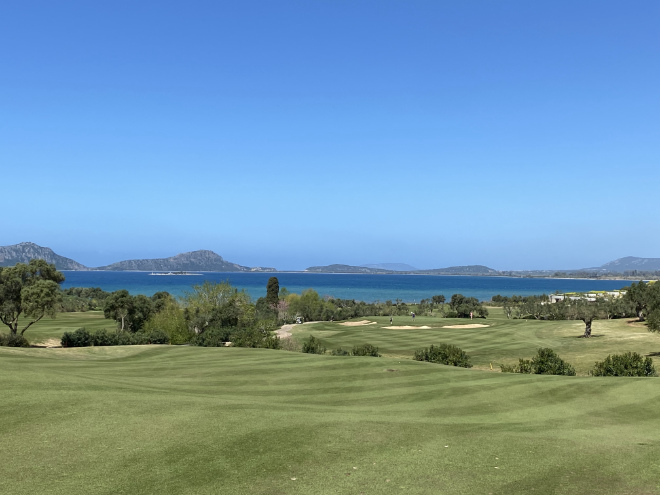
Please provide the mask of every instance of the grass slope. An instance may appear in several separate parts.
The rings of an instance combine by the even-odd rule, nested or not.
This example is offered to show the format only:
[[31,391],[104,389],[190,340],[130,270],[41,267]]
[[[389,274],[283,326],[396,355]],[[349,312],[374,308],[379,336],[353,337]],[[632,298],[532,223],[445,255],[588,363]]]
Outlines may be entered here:
[[[390,329],[389,317],[367,317],[363,319],[378,323],[372,325],[356,326],[344,326],[340,323],[323,322],[314,324],[294,327],[294,338],[302,340],[313,334],[329,349],[343,348],[350,349],[355,345],[369,343],[378,347],[381,353],[387,356],[411,359],[415,350],[443,342],[459,346],[470,355],[472,363],[479,369],[489,369],[492,362],[494,369],[499,370],[499,363],[516,364],[519,358],[531,358],[540,347],[550,347],[558,353],[560,357],[575,366],[578,374],[586,375],[596,361],[601,361],[610,354],[632,351],[645,355],[655,356],[656,367],[660,368],[657,356],[660,352],[660,336],[649,332],[644,324],[630,323],[624,319],[595,321],[593,325],[593,336],[589,339],[580,338],[584,331],[584,324],[580,321],[548,321],[507,319],[499,308],[489,308],[491,315],[486,319],[467,320],[430,317],[417,317],[414,322],[408,317],[394,317],[394,326],[412,326],[412,329]],[[490,325],[484,328],[444,328],[455,325],[466,325],[472,323]],[[428,329],[418,328],[423,326],[432,327]]]
[[[94,332],[101,329],[106,329],[110,331],[116,330],[117,325],[114,320],[106,319],[101,311],[58,313],[55,318],[46,317],[34,324],[26,331],[24,335],[31,344],[35,345],[50,339],[60,339],[64,332],[72,332],[79,328],[84,327],[88,330]],[[2,325],[0,332],[7,333],[8,329],[6,326]],[[22,323],[26,320],[21,318],[20,322]]]
[[192,494],[299,494],[586,493],[660,493],[659,381],[651,379],[526,376],[461,369],[394,358],[362,358],[319,356],[259,349],[139,346],[131,347],[68,349],[0,349],[0,414],[0,494],[130,494],[163,493]]

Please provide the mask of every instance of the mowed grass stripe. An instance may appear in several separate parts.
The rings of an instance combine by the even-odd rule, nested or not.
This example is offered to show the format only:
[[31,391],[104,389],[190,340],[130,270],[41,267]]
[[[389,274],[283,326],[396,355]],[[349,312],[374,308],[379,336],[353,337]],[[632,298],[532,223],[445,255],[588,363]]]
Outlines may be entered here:
[[660,393],[656,380],[520,376],[454,368],[391,358],[341,358],[265,350],[155,346],[134,349],[32,350],[0,351],[0,370],[3,374],[1,443],[0,490],[4,493],[362,493],[529,493],[533,487],[535,493],[658,493],[660,438],[657,427]]

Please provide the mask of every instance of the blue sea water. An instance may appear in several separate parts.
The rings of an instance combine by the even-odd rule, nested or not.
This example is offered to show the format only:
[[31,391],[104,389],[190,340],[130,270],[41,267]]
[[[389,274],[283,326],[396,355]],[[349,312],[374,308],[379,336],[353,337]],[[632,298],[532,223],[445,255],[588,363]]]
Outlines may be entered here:
[[368,302],[400,299],[408,303],[442,294],[448,299],[455,293],[488,301],[493,295],[536,295],[560,292],[585,292],[597,290],[615,290],[630,285],[631,281],[619,280],[597,280],[458,276],[400,275],[334,274],[298,273],[227,273],[205,272],[199,275],[154,276],[147,272],[66,271],[63,287],[99,287],[107,291],[126,289],[133,295],[142,294],[150,296],[159,291],[166,291],[176,296],[182,296],[204,281],[221,282],[227,281],[239,289],[244,289],[254,300],[266,295],[267,280],[272,276],[277,276],[280,288],[285,287],[291,292],[298,293],[310,288],[315,290],[322,296],[332,296],[336,298],[361,300]]

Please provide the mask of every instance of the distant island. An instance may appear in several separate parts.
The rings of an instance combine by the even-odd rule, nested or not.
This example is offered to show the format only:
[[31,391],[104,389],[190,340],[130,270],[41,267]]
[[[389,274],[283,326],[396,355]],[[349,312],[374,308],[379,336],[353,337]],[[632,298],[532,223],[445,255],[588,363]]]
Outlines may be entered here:
[[153,272],[148,275],[155,276],[200,276],[203,274],[201,273],[193,273],[187,272],[180,271],[176,272]]
[[92,268],[57,254],[50,248],[39,246],[30,242],[26,242],[18,244],[0,247],[0,266],[12,266],[19,262],[27,263],[32,259],[41,258],[53,264],[60,270],[89,271],[135,271],[162,272],[176,274],[187,272],[275,272],[275,268],[259,267],[248,267],[225,261],[220,255],[208,250],[201,250],[183,253],[168,258],[152,259],[138,259],[122,261],[105,266]]
[[[598,267],[566,270],[496,270],[484,265],[469,265],[430,269],[419,269],[403,263],[387,263],[358,265],[336,264],[309,267],[301,272],[308,273],[383,274],[401,274],[459,276],[496,276],[550,278],[581,278],[604,279],[633,278],[660,279],[660,258],[623,257]],[[95,268],[88,267],[74,260],[55,253],[52,249],[29,242],[24,242],[14,245],[0,247],[0,266],[12,266],[18,263],[27,263],[32,259],[43,259],[55,265],[59,270],[90,271],[144,271],[156,275],[197,275],[193,272],[278,272],[274,267],[248,267],[227,261],[211,250],[200,250],[178,254],[167,258],[126,260]]]

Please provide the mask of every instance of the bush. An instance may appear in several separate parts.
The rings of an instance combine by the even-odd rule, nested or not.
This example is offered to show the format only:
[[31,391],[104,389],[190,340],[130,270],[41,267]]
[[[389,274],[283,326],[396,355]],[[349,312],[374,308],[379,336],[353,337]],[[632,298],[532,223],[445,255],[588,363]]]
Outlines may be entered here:
[[304,343],[303,341],[302,350],[303,353],[320,354],[325,354],[326,348],[321,345],[320,341],[313,336],[310,336]]
[[8,334],[0,334],[0,346],[13,347],[29,347],[30,345],[27,339],[23,335],[10,333]]
[[169,338],[165,332],[157,330],[152,331],[148,333],[142,332],[133,333],[125,332],[108,332],[106,329],[100,330],[93,334],[89,333],[85,328],[80,328],[73,332],[65,332],[61,339],[61,343],[62,347],[112,346],[123,345],[165,344],[169,343]]
[[575,376],[576,374],[574,367],[564,361],[550,348],[539,348],[536,356],[530,360],[519,359],[518,365],[500,365],[502,372],[530,374],[557,375]]
[[527,360],[520,358],[518,365],[503,365],[505,364],[500,365],[502,372],[507,373],[515,373],[532,374],[532,364],[531,360]]
[[146,333],[150,344],[169,344],[170,340],[168,334],[161,330],[157,329],[150,332]]
[[551,348],[542,348],[537,351],[537,356],[532,359],[531,363],[532,373],[550,375],[560,375],[575,376],[576,374],[574,367],[563,361]]
[[234,328],[228,328],[216,327],[194,336],[191,340],[191,344],[193,345],[205,347],[221,347],[225,346],[225,343],[230,341],[230,335],[233,329]]
[[636,352],[629,352],[621,355],[609,355],[603,362],[596,362],[591,374],[594,376],[627,376],[650,377],[657,376],[651,357],[644,358]]
[[331,355],[336,356],[349,356],[351,353],[347,350],[344,349],[340,347],[340,348],[332,350],[331,353]]
[[302,347],[300,343],[291,337],[280,338],[280,349],[293,352],[301,352]]
[[378,348],[370,344],[364,344],[359,346],[354,346],[351,353],[354,356],[365,356],[380,357],[378,350]]
[[463,350],[456,346],[443,343],[436,346],[432,345],[428,348],[415,351],[414,360],[423,361],[468,368],[472,367],[469,361],[469,357]]
[[275,335],[266,327],[261,328],[254,327],[238,330],[231,334],[230,338],[232,346],[239,347],[258,348],[279,349],[281,346],[279,337]]
[[92,336],[84,327],[78,329],[73,332],[65,332],[61,339],[61,343],[62,347],[84,347],[92,345]]
[[97,346],[113,346],[117,345],[117,332],[110,333],[106,330],[102,329],[93,334],[91,339],[92,345]]

